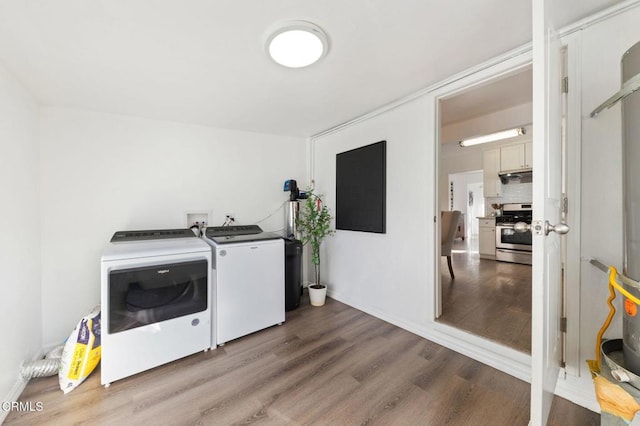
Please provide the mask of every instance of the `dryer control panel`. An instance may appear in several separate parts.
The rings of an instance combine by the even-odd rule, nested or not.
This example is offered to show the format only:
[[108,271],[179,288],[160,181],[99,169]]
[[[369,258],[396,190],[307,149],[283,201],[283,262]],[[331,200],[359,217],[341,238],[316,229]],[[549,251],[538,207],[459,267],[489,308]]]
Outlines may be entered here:
[[212,238],[216,237],[245,235],[258,234],[263,232],[261,228],[257,225],[233,225],[229,226],[222,226],[206,227],[206,237]]
[[185,238],[192,238],[197,236],[189,229],[164,229],[160,230],[145,230],[123,231],[117,231],[109,242],[121,242],[138,241],[164,239]]
[[282,237],[277,234],[269,232],[263,232],[261,228],[257,225],[234,225],[230,226],[226,226],[210,227],[206,228],[205,237],[217,244],[226,244],[281,239]]

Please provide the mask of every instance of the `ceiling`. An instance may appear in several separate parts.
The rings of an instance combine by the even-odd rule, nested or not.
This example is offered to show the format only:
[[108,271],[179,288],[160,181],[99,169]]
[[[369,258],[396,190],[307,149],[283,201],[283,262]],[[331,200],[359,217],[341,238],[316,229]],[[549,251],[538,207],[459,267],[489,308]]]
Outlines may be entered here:
[[532,102],[532,70],[530,66],[525,69],[502,78],[492,80],[488,83],[441,101],[441,124],[444,126],[503,110],[520,105]]
[[[373,110],[495,56],[527,43],[531,38],[531,0],[388,1],[384,0],[153,0],[0,0],[0,63],[17,76],[42,104],[145,117],[257,132],[297,136],[309,136]],[[285,69],[265,56],[264,41],[278,24],[290,20],[308,20],[322,27],[329,37],[330,52],[315,66],[301,69]],[[615,0],[566,0],[562,2],[560,27],[620,1]]]

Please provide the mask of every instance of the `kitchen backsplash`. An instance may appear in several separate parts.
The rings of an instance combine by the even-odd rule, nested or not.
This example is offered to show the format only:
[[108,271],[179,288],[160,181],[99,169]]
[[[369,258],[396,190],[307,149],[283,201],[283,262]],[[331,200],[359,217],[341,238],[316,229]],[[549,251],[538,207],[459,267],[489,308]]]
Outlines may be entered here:
[[492,203],[500,204],[513,203],[524,203],[532,201],[532,183],[511,183],[502,185],[502,197],[487,197],[485,200],[485,209],[487,214],[489,215],[494,211],[491,207]]

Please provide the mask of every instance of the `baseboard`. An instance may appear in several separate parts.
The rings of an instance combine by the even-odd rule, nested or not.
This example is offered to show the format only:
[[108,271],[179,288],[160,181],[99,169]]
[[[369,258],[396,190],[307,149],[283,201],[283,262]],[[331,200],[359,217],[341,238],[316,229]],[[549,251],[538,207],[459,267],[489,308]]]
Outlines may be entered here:
[[[17,379],[13,386],[9,392],[2,401],[4,403],[13,402],[17,401],[28,383],[28,380],[24,380],[19,370],[17,372]],[[2,424],[8,415],[10,411],[5,411],[4,409],[0,409],[0,424]],[[30,361],[35,361],[43,358],[46,352],[41,349]]]
[[564,378],[559,378],[556,386],[555,393],[556,395],[592,411],[599,413],[601,411],[595,395],[595,388],[592,380],[590,376],[586,377],[577,377],[568,375]]

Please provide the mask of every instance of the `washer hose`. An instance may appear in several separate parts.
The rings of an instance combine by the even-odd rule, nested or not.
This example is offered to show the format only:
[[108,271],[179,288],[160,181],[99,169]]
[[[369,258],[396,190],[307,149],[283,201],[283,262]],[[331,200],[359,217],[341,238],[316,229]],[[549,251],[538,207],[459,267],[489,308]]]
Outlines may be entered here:
[[24,380],[28,380],[32,378],[52,376],[58,374],[58,372],[60,365],[62,353],[64,346],[60,346],[53,349],[47,353],[44,359],[28,362],[23,362],[21,365],[21,375]]

